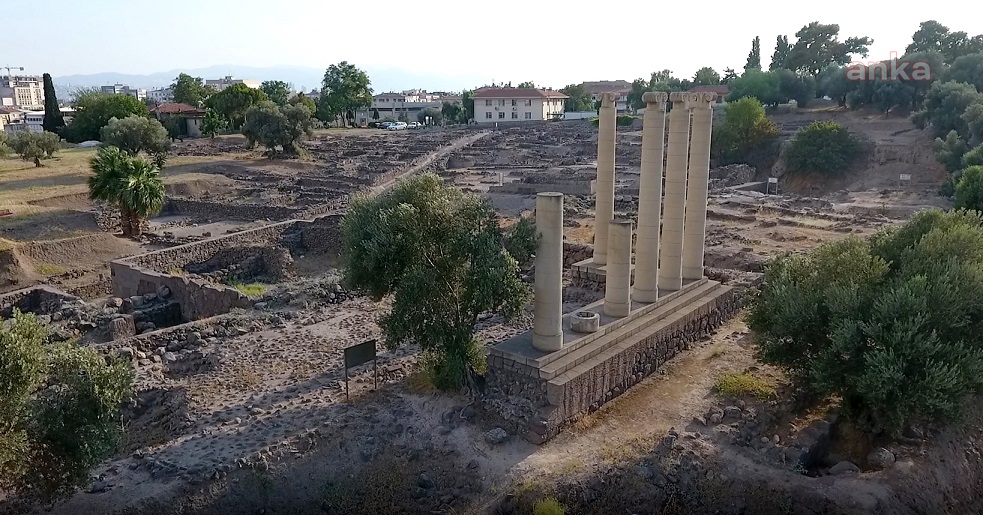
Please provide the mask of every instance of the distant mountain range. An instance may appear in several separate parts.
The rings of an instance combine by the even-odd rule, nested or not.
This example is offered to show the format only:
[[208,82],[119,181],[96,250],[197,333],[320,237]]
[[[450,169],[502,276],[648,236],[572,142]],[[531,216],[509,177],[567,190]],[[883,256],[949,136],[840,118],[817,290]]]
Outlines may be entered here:
[[[295,89],[306,91],[319,88],[325,69],[295,66],[260,67],[237,65],[217,65],[204,68],[165,71],[143,75],[110,72],[52,77],[59,99],[66,99],[79,87],[94,87],[117,84],[123,84],[135,88],[155,89],[169,86],[181,72],[206,79],[215,79],[231,75],[239,79],[279,80],[292,84]],[[422,74],[399,69],[381,69],[365,68],[376,93],[420,88],[430,91],[457,91],[483,85],[488,82],[487,78],[471,75],[444,75]]]

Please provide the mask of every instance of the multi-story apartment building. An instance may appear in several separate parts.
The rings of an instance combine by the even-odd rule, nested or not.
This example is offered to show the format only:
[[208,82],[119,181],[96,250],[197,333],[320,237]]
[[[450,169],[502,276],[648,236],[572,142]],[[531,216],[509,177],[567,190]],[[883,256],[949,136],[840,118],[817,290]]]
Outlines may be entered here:
[[568,96],[556,91],[536,88],[489,87],[476,90],[473,95],[474,103],[474,114],[476,123],[521,122],[553,120],[562,119],[566,100]]
[[617,80],[613,81],[602,81],[586,82],[582,83],[582,87],[590,93],[592,102],[596,104],[604,93],[612,93],[616,95],[616,108],[618,113],[623,113],[631,110],[628,101],[628,96],[631,91],[631,83],[623,80]]
[[20,107],[26,109],[42,109],[44,106],[44,100],[43,79],[39,76],[8,76],[4,77],[0,77],[0,107]]
[[164,88],[162,89],[155,89],[147,92],[147,98],[151,101],[157,104],[173,102],[173,91],[169,88]]
[[218,92],[223,90],[235,84],[244,84],[249,87],[254,89],[258,89],[262,81],[251,79],[236,79],[231,76],[227,76],[220,79],[209,79],[205,81],[205,85],[212,88]]
[[147,98],[147,89],[131,88],[130,86],[121,84],[116,84],[111,86],[101,86],[101,92],[108,94],[122,94],[132,96],[142,101]]

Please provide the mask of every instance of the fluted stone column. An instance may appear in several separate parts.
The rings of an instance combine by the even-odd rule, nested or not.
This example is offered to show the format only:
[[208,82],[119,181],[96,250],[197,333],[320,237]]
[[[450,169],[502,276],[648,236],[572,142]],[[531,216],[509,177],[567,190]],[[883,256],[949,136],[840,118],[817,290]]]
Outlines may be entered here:
[[612,93],[603,93],[601,100],[601,105],[599,110],[598,129],[597,172],[595,201],[595,231],[593,257],[593,263],[600,265],[607,264],[608,234],[608,223],[613,219],[614,207],[615,159],[616,120],[616,96]]
[[534,309],[533,345],[537,350],[548,352],[560,350],[563,344],[562,311],[563,223],[563,194],[558,192],[543,192],[537,194],[536,211],[536,227],[540,240],[535,258]]
[[646,105],[643,120],[643,127],[637,234],[636,242],[634,283],[632,289],[632,299],[636,301],[650,303],[658,299],[658,269],[664,152],[665,148],[665,113],[668,94],[664,92],[645,92],[642,97]]
[[685,101],[688,94],[680,92],[672,92],[669,97],[672,105],[669,115],[669,129],[666,165],[665,193],[660,248],[658,283],[660,288],[670,291],[680,290],[682,286],[681,261],[688,151],[690,114]]
[[692,133],[690,141],[690,151],[686,197],[682,261],[682,279],[687,280],[694,280],[702,278],[704,274],[704,255],[710,157],[710,146],[712,122],[712,109],[711,104],[716,97],[715,92],[696,93],[690,100],[692,111]]
[[603,310],[606,315],[616,317],[624,317],[629,314],[631,303],[630,293],[631,283],[631,263],[632,229],[631,221],[625,220],[614,220],[608,223],[608,260],[605,279],[605,293]]

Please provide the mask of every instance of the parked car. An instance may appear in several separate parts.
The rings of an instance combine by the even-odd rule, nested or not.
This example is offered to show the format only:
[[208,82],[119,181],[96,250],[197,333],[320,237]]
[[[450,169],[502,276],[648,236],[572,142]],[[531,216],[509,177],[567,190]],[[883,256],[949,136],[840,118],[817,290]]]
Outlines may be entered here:
[[386,130],[393,131],[403,130],[407,129],[408,124],[404,122],[396,122],[387,127]]
[[424,125],[419,122],[410,122],[406,125],[408,129],[416,129],[424,127],[422,126]]
[[378,123],[377,127],[384,130],[388,130],[390,126],[391,126],[397,122],[386,121]]

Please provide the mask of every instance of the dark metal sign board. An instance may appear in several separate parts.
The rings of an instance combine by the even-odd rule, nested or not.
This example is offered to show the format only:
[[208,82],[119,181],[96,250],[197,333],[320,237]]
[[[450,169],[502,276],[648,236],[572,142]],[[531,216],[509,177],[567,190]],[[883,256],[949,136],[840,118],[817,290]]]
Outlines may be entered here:
[[374,383],[374,387],[377,388],[378,379],[376,346],[377,340],[373,339],[344,349],[345,373],[345,385],[346,401],[349,397],[349,377],[348,372],[349,368],[355,367],[368,362],[373,362]]
[[349,369],[376,359],[376,340],[370,340],[363,343],[349,347],[344,349],[345,367]]

